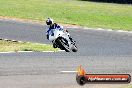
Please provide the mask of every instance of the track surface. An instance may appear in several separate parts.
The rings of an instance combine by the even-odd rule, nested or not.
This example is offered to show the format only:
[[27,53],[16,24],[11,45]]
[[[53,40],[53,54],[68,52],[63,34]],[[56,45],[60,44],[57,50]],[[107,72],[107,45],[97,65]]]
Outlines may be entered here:
[[[77,45],[79,49],[80,50],[76,53],[57,52],[51,53],[43,53],[39,52],[33,53],[16,53],[0,54],[0,88],[54,88],[76,88],[81,87],[76,83],[75,78],[76,74],[61,74],[60,71],[67,70],[76,70],[77,66],[82,65],[88,72],[89,73],[131,73],[132,71],[132,34],[130,33],[121,33],[112,31],[110,32],[106,31],[88,30],[81,29],[77,28],[70,28],[72,29],[68,29],[70,33],[77,42]],[[46,40],[45,33],[45,26],[40,24],[22,22],[6,20],[0,20],[0,38],[4,38],[16,40],[35,42],[44,43],[48,43],[50,42]],[[109,86],[109,88],[113,88],[113,84],[112,86],[107,84],[103,85],[94,85],[90,84],[83,87],[96,88],[100,88],[104,87],[105,88]],[[118,85],[114,85],[116,88],[120,86]]]

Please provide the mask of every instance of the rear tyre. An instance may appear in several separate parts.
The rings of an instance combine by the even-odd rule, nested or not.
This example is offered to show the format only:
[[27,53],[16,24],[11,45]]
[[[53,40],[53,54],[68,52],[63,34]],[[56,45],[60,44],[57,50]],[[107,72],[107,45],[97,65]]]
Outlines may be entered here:
[[77,52],[78,50],[78,48],[74,45],[72,50],[73,52]]

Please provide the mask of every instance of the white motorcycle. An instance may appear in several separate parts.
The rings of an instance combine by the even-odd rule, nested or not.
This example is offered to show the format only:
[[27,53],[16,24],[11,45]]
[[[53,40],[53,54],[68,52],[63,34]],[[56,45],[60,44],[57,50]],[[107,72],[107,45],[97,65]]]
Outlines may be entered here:
[[65,50],[67,52],[74,51],[72,52],[77,52],[78,51],[77,47],[75,43],[76,42],[70,39],[71,38],[69,33],[58,29],[53,29],[49,32],[49,36],[48,36],[50,41],[52,41],[54,49],[55,48],[60,48],[61,50]]

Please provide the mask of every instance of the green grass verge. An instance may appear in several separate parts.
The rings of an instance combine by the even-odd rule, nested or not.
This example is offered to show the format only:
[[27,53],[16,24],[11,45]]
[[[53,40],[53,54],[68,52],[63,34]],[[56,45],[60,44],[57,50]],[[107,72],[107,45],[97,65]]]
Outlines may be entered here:
[[120,87],[123,88],[132,88],[132,84],[128,84],[127,86]]
[[117,29],[124,30],[132,30],[132,5],[110,4],[112,3],[100,3],[84,1],[76,0],[20,0],[22,1],[16,0],[0,0],[0,16],[5,16],[21,18],[28,19],[43,21],[48,17],[51,17],[55,19],[56,21],[56,22],[68,24],[73,24],[90,27],[97,28],[101,27],[102,28],[109,28],[119,30]]
[[0,40],[0,52],[5,52],[14,51],[18,52],[16,51],[34,51],[38,52],[45,51],[57,51],[60,49],[54,49],[52,46],[52,45],[41,44],[37,43],[25,43],[27,42],[22,43],[9,41]]

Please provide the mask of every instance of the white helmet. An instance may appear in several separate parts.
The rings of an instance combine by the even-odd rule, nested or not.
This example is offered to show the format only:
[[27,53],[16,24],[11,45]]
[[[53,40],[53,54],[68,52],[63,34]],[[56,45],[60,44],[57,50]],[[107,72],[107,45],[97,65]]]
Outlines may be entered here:
[[49,18],[46,20],[46,24],[49,25],[53,24],[53,19]]

